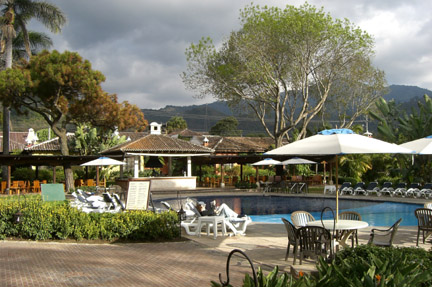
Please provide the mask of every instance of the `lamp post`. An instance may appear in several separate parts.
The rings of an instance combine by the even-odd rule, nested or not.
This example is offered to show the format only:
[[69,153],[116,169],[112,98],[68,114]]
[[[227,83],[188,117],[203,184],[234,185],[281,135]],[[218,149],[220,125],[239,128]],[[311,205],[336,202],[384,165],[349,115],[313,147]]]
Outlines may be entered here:
[[[18,199],[18,210],[14,215],[14,219],[13,217],[14,223],[20,224],[18,223],[22,223],[22,219],[23,215],[21,211],[20,204],[20,200],[21,194],[20,192]],[[25,195],[23,195],[25,200],[24,206],[25,205],[26,207],[26,199]]]
[[186,218],[186,214],[184,210],[183,209],[180,196],[179,193],[179,191],[177,191],[177,199],[180,206],[180,208],[178,212],[177,212],[179,223],[179,236],[181,239],[181,222],[185,220]]

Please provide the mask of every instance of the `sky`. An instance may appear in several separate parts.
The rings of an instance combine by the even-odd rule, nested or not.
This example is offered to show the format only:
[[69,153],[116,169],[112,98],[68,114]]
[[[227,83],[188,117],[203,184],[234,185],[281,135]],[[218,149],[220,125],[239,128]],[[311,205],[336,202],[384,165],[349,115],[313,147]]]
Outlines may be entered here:
[[[143,109],[159,109],[167,105],[184,106],[214,102],[214,98],[197,99],[193,91],[186,90],[179,75],[186,70],[185,50],[192,43],[196,43],[203,37],[211,37],[216,45],[227,39],[231,31],[240,29],[239,12],[252,2],[243,0],[75,0],[46,0],[56,5],[67,15],[68,22],[60,34],[49,34],[54,42],[52,49],[77,52],[92,63],[93,68],[102,72],[106,78],[102,88],[109,93],[117,93],[119,101],[127,101]],[[308,3],[317,7],[322,7],[334,18],[345,18],[371,35],[375,41],[375,56],[373,60],[374,65],[385,72],[388,84],[412,85],[432,90],[432,1],[418,0],[309,0]],[[285,7],[287,5],[301,6],[305,1],[254,0],[253,5]],[[41,25],[33,21],[29,28],[36,31],[45,31]]]

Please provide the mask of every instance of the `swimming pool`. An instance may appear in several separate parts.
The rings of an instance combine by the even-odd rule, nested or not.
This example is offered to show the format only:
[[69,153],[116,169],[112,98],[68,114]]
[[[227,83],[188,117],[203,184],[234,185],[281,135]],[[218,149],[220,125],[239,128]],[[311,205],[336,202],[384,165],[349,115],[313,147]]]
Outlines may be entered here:
[[[208,204],[211,200],[216,200],[217,204],[225,203],[233,209],[239,214],[246,214],[250,216],[254,222],[281,223],[281,216],[290,220],[290,214],[295,211],[300,210],[304,210],[310,212],[316,219],[320,218],[322,209],[327,206],[335,209],[335,199],[331,198],[311,197],[292,197],[270,196],[199,196],[195,197],[198,201],[203,201]],[[339,199],[339,212],[346,211],[356,211],[362,216],[362,220],[368,222],[370,226],[391,226],[395,221],[401,217],[403,218],[401,225],[406,226],[417,226],[417,220],[414,214],[414,210],[423,206],[418,204],[387,202],[346,199]],[[330,216],[331,212],[326,212],[326,215]]]

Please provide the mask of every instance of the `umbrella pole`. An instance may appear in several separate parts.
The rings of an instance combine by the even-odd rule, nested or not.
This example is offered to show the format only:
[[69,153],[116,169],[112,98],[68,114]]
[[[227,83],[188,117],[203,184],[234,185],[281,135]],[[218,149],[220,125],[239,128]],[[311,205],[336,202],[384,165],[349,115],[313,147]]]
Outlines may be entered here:
[[337,223],[338,219],[339,203],[338,200],[339,200],[338,197],[339,192],[338,191],[338,155],[336,155],[336,214],[336,218],[335,219]]
[[96,187],[100,186],[99,185],[99,166],[96,166]]

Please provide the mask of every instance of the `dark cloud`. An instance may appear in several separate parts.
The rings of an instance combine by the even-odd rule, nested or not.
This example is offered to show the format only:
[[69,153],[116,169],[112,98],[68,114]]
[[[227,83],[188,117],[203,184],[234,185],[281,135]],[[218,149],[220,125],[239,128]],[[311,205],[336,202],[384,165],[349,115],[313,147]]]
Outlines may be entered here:
[[[94,68],[99,70],[107,77],[103,87],[107,92],[116,93],[121,101],[126,100],[142,108],[159,108],[168,105],[186,105],[203,103],[193,97],[193,93],[185,89],[179,76],[186,68],[186,64],[184,52],[191,42],[197,42],[202,36],[211,36],[217,44],[232,31],[239,27],[239,10],[252,2],[243,0],[145,0],[126,0],[122,1],[102,0],[48,0],[60,7],[68,16],[68,24],[60,35],[53,35],[56,50],[75,50],[91,62]],[[394,84],[410,84],[432,89],[432,78],[430,70],[432,59],[430,48],[432,30],[430,13],[432,6],[429,1],[417,0],[410,1],[400,0],[361,0],[357,1],[335,0],[322,1],[314,0],[308,2],[313,5],[321,6],[335,18],[347,18],[374,37],[377,49],[375,64],[387,74],[388,83]],[[283,7],[289,2],[280,0],[258,0],[254,4]],[[296,0],[288,3],[297,6],[305,2]],[[35,30],[40,30],[40,25],[34,24]]]

